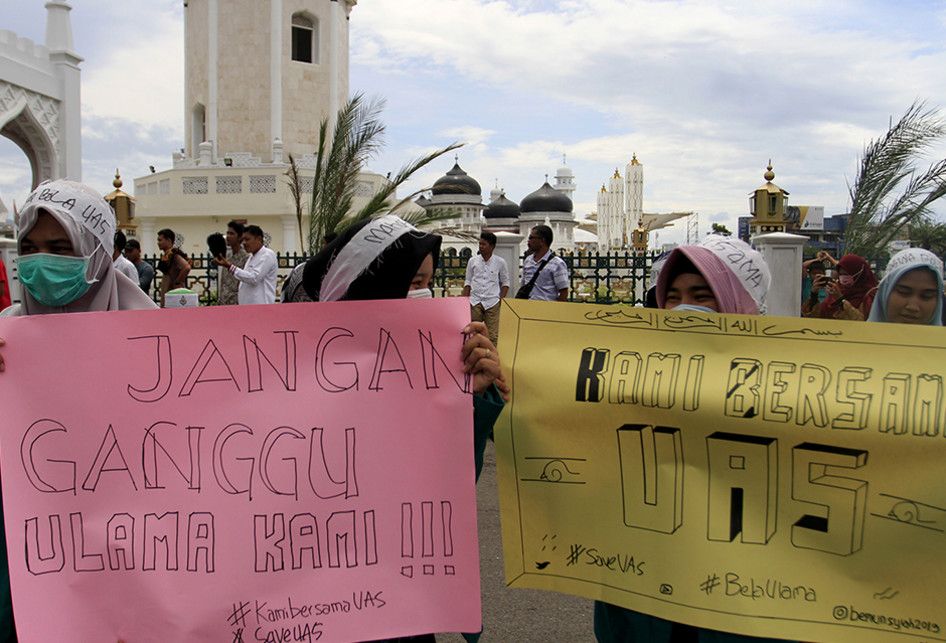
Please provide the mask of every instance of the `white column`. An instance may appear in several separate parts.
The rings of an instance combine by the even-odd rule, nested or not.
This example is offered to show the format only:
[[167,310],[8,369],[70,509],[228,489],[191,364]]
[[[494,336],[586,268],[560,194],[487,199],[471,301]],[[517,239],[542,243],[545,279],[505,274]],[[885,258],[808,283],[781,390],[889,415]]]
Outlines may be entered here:
[[342,18],[342,11],[338,0],[330,0],[328,31],[329,29],[329,96],[328,107],[329,137],[334,131],[334,126],[337,113],[342,104],[339,90],[340,60],[340,54],[339,31]]
[[805,236],[786,233],[769,233],[752,237],[751,242],[762,254],[769,268],[772,279],[766,301],[766,314],[772,316],[783,316],[796,317],[800,316],[803,249],[808,240]]
[[145,217],[143,218],[137,218],[138,228],[138,239],[142,249],[142,253],[146,255],[156,254],[158,251],[156,235],[156,222],[154,218]]
[[218,135],[218,78],[219,74],[218,61],[218,41],[219,37],[218,10],[218,0],[208,0],[208,63],[207,67],[208,85],[208,103],[206,111],[206,120],[207,124],[206,139],[213,143],[212,158],[214,163],[217,155]]
[[521,275],[520,274],[520,249],[524,236],[508,232],[496,232],[497,244],[493,253],[500,257],[506,262],[509,273],[510,282],[509,297],[514,297],[520,286]]
[[44,4],[47,11],[46,36],[45,45],[51,51],[72,51],[74,47],[70,18],[69,14],[71,7],[68,2],[52,0]]
[[283,238],[282,245],[283,251],[289,253],[300,252],[299,241],[298,224],[294,213],[289,215],[281,215],[281,219],[283,230]]
[[[271,54],[270,68],[271,90],[270,102],[271,118],[271,131],[270,140],[274,142],[283,138],[282,133],[283,126],[282,119],[283,114],[282,103],[283,99],[282,78],[283,24],[284,20],[282,0],[271,0]],[[275,163],[280,162],[275,157],[271,161]]]
[[73,39],[70,18],[71,7],[66,1],[50,1],[44,6],[47,10],[46,43],[60,88],[62,100],[59,125],[62,133],[62,150],[57,156],[57,167],[53,168],[56,177],[81,181],[81,74],[79,66],[83,59],[73,51]]

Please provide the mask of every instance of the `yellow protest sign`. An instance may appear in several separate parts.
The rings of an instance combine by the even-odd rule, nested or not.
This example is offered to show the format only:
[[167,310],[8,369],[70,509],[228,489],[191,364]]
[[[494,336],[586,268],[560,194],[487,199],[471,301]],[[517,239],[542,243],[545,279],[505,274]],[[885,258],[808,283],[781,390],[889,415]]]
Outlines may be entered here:
[[946,367],[946,332],[943,328],[665,311],[634,308],[504,300],[499,337],[514,395],[496,429],[507,582],[512,586],[554,590],[601,600],[674,621],[736,633],[811,641],[946,640],[946,480],[946,412],[942,378]]

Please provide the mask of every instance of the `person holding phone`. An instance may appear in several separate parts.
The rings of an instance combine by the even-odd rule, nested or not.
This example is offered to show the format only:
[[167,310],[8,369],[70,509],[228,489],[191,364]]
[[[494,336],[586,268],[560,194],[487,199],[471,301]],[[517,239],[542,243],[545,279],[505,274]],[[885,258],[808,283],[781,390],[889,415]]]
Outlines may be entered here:
[[840,319],[856,321],[865,321],[869,314],[878,283],[876,278],[866,259],[849,253],[836,262],[837,278],[830,277],[827,269],[825,277],[812,286],[823,287],[827,293],[826,299],[812,308],[810,316],[825,319]]

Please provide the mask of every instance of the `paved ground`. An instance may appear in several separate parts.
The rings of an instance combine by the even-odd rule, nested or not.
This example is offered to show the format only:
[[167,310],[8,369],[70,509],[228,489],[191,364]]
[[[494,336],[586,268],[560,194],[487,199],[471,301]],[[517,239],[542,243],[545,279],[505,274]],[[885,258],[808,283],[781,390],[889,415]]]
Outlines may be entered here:
[[[504,579],[495,455],[492,442],[487,448],[483,471],[477,486],[484,631],[481,641],[487,643],[581,643],[594,641],[592,621],[592,603],[588,600],[551,592],[507,588]],[[455,643],[464,641],[458,634],[438,635],[438,641]]]

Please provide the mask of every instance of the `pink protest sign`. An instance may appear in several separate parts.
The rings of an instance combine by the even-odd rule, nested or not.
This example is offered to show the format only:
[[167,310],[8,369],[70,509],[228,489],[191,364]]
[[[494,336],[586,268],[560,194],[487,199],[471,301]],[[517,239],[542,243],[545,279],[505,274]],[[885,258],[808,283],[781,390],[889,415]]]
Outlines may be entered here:
[[472,447],[472,404],[459,356],[469,304],[458,300],[329,303],[44,316],[0,320],[6,371],[0,375],[0,468],[15,618],[21,641],[352,641],[428,632],[480,630],[480,603]]

